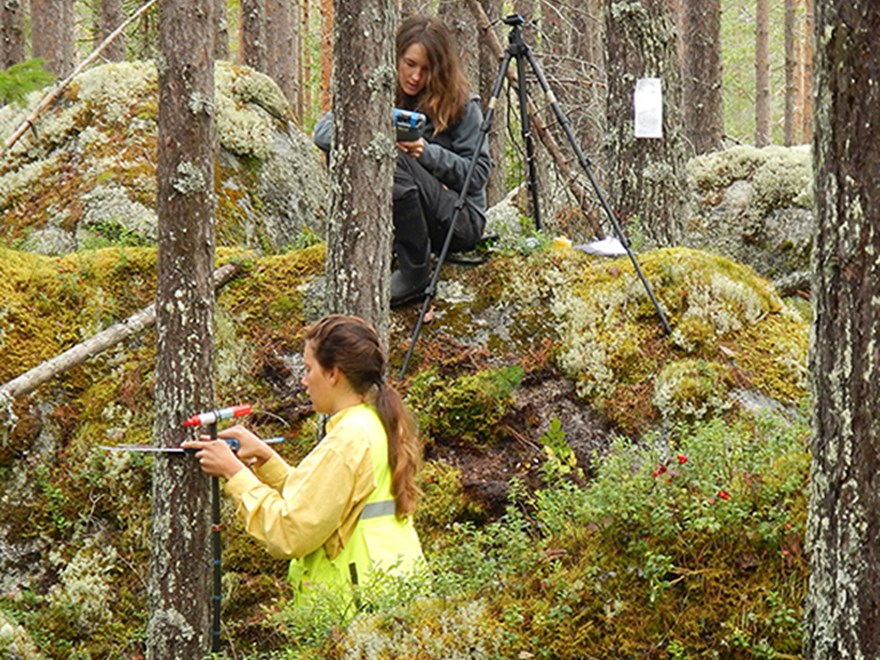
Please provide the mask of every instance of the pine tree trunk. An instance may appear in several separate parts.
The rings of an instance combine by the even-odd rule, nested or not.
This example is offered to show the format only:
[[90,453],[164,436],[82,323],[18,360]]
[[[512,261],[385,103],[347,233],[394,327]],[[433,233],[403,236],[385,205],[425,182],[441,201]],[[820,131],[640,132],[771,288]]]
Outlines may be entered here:
[[266,38],[266,22],[265,3],[261,0],[241,0],[240,6],[241,12],[241,60],[243,64],[263,73],[267,73],[268,65],[268,52]]
[[802,112],[802,126],[803,142],[808,144],[812,141],[813,129],[813,105],[812,96],[813,66],[813,37],[814,15],[813,0],[804,0],[804,27],[805,37],[803,43],[802,72],[802,98],[801,102]]
[[771,140],[771,110],[770,105],[771,97],[769,44],[769,0],[757,0],[756,11],[756,45],[755,68],[756,92],[756,118],[755,141],[756,146],[761,147],[769,145]]
[[816,74],[814,158],[814,194],[818,223],[814,246],[813,325],[810,368],[814,395],[811,475],[807,541],[811,572],[805,610],[804,657],[815,659],[880,658],[880,491],[876,477],[880,474],[880,426],[877,422],[877,403],[880,392],[880,363],[876,341],[880,333],[880,281],[876,256],[880,251],[880,139],[880,90],[877,83],[880,59],[876,36],[880,30],[880,10],[874,0],[825,0],[816,3]]
[[390,324],[389,303],[392,230],[392,178],[397,156],[390,118],[396,82],[396,70],[393,44],[397,25],[396,3],[392,0],[336,0],[334,10],[336,18],[335,43],[346,45],[335,52],[333,79],[334,144],[331,158],[331,173],[334,184],[334,194],[327,235],[327,274],[331,310],[360,316],[373,322],[382,337],[387,339]]
[[31,35],[33,56],[44,58],[44,67],[62,79],[73,70],[76,64],[75,37],[74,38],[75,20],[74,0],[31,0]]
[[683,85],[683,101],[685,130],[696,154],[706,153],[721,148],[723,136],[722,78],[720,33],[721,5],[720,0],[685,1],[682,17]]
[[214,4],[215,41],[214,46],[214,60],[226,60],[230,59],[229,29],[227,11],[227,4],[226,0],[212,0]]
[[300,59],[300,46],[297,28],[299,24],[299,3],[288,0],[266,0],[266,9],[267,73],[279,86],[295,112],[297,118],[302,121],[302,108],[298,101],[298,89],[300,84],[297,75]]
[[[212,108],[214,95],[213,63],[216,29],[213,4],[197,0],[164,0],[160,5],[160,46],[165,65],[159,71],[158,228],[157,353],[156,378],[156,441],[159,446],[176,446],[193,435],[181,425],[191,415],[214,408],[213,367],[213,185],[215,142]],[[149,589],[150,616],[147,633],[148,656],[154,660],[204,658],[211,652],[212,574],[210,556],[210,481],[187,456],[168,455],[155,458],[153,474],[151,549],[151,571]]]
[[[126,20],[121,0],[101,0],[100,7],[99,25],[95,40],[95,47],[99,46],[108,36]],[[103,50],[103,58],[112,62],[120,62],[125,60],[126,50],[125,34],[121,34]]]
[[797,28],[796,8],[798,4],[797,0],[784,0],[784,44],[785,62],[784,66],[785,74],[784,121],[784,145],[789,146],[796,144],[800,136],[796,134],[801,124],[799,120],[798,95]]
[[319,0],[320,4],[321,45],[320,50],[320,70],[321,74],[320,93],[320,110],[323,114],[331,109],[331,82],[333,69],[334,43],[334,0]]
[[[506,196],[506,169],[505,146],[507,137],[506,114],[506,97],[502,92],[496,106],[493,122],[487,137],[493,167],[487,185],[487,197],[489,206],[496,204]],[[475,84],[483,102],[485,111],[485,105],[491,97],[492,90],[499,73],[500,62],[482,35],[478,38],[479,58],[479,77]],[[500,16],[502,12],[502,0],[479,0],[487,16]]]
[[[685,192],[685,151],[680,103],[681,87],[675,36],[675,21],[665,0],[644,0],[640,2],[606,0],[606,60],[608,84],[608,108],[610,189],[609,202],[623,222],[635,220],[649,243],[655,246],[676,245],[682,239]],[[660,78],[663,92],[662,138],[635,138],[634,133],[634,93],[636,81],[642,78]]]
[[5,69],[15,64],[25,60],[25,38],[23,20],[23,9],[20,0],[6,0],[0,3],[0,46],[2,46],[2,53],[0,53],[0,67]]
[[[313,106],[313,87],[312,83],[313,57],[301,46],[300,51],[301,55],[296,76],[300,83],[297,95],[297,102],[298,116],[305,119],[307,109],[311,110]],[[308,0],[301,0],[301,9],[299,18],[298,29],[299,34],[306,35],[311,33],[309,29],[312,4]]]

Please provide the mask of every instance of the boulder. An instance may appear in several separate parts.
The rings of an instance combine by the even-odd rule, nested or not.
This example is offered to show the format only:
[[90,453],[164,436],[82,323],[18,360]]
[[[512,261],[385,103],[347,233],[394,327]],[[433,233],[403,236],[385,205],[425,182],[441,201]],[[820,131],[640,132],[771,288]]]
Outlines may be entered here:
[[[55,104],[36,119],[34,127],[13,145],[0,166],[0,242],[21,249],[54,256],[109,245],[154,245],[156,240],[156,180],[158,117],[158,79],[155,63],[143,61],[106,64],[87,71],[75,78]],[[330,196],[330,182],[319,151],[293,121],[288,104],[272,79],[251,69],[218,60],[215,69],[215,126],[219,146],[215,172],[217,245],[244,246],[271,254],[323,235]],[[10,136],[41,98],[43,92],[31,94],[26,108],[9,105],[0,110],[0,133]]]

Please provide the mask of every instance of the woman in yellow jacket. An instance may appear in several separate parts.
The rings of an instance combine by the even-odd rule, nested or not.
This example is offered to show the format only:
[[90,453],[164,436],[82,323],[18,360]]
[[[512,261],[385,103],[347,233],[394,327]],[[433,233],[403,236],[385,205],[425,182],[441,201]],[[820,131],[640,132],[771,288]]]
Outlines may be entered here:
[[418,493],[415,478],[420,460],[420,450],[413,421],[396,390],[384,381],[385,360],[376,331],[359,317],[332,315],[307,328],[304,355],[305,374],[302,380],[317,412],[330,415],[325,436],[297,467],[291,467],[270,447],[245,428],[236,425],[219,433],[220,438],[235,438],[241,446],[234,454],[225,441],[191,441],[183,445],[194,450],[205,474],[225,478],[225,492],[237,501],[248,532],[266,545],[272,556],[291,559],[290,578],[298,588],[299,602],[319,590],[335,592],[350,600],[352,584],[366,584],[375,568],[394,575],[408,574],[423,563],[421,546],[412,522]]

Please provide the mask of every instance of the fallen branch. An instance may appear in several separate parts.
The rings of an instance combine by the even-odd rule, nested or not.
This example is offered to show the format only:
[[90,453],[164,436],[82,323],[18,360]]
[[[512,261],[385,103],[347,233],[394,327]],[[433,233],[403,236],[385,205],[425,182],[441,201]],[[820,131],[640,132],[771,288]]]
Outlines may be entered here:
[[[592,208],[586,201],[589,195],[589,191],[569,165],[558,143],[552,134],[532,101],[528,98],[526,110],[530,118],[532,128],[552,158],[561,176],[567,183],[569,190],[573,194],[585,216],[589,221],[597,237],[604,238],[604,232],[594,218],[591,212]],[[487,44],[500,63],[504,56],[505,49],[492,29],[492,23],[478,0],[468,0],[468,4],[472,13],[476,19],[479,27],[485,35]],[[506,75],[511,85],[518,86],[518,77],[515,67],[509,66]]]
[[78,75],[90,64],[123,32],[126,27],[136,20],[153,5],[159,0],[149,0],[119,26],[87,57],[63,80],[59,83],[45,96],[39,102],[31,113],[5,142],[4,153],[9,150],[26,131],[32,126],[37,117],[53,103],[74,78]]
[[[151,304],[123,321],[119,322],[0,386],[0,402],[10,402],[16,398],[32,391],[44,383],[72,368],[81,364],[118,343],[152,326],[156,322],[155,304]],[[227,264],[214,271],[213,276],[215,291],[234,278],[240,271],[240,266],[236,264]]]

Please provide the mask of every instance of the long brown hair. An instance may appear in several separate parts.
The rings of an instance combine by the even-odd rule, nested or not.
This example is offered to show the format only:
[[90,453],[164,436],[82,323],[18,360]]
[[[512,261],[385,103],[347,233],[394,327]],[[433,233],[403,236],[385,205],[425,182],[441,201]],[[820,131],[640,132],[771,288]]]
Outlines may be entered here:
[[[435,134],[441,133],[450,125],[462,117],[470,93],[468,81],[463,71],[451,33],[443,21],[437,18],[420,15],[409,16],[402,22],[398,30],[396,40],[396,61],[398,65],[406,50],[414,44],[421,44],[426,52],[429,68],[429,73],[425,88],[418,97],[416,109],[430,117],[435,127]],[[398,105],[402,104],[405,95],[398,81],[396,95],[396,101]]]
[[336,367],[343,373],[355,391],[374,405],[388,437],[388,459],[392,474],[392,490],[395,500],[397,517],[402,518],[414,514],[419,494],[415,478],[421,462],[421,449],[413,419],[396,389],[385,381],[385,358],[378,335],[372,325],[357,316],[330,315],[305,329],[305,338],[311,345],[316,361],[325,369]]

